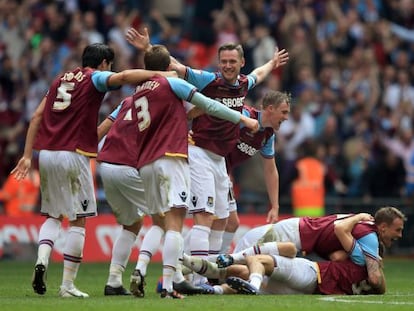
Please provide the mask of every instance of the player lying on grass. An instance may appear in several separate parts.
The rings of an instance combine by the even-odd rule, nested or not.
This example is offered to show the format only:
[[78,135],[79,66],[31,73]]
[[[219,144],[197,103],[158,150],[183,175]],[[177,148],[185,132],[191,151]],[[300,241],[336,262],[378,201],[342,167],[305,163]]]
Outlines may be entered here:
[[[277,251],[276,242],[263,242],[270,241],[290,241],[294,243],[297,249],[306,255],[310,253],[315,253],[324,260],[343,260],[348,258],[358,265],[366,265],[370,279],[379,279],[378,273],[381,269],[381,258],[382,246],[390,247],[393,241],[401,238],[406,216],[395,207],[382,207],[376,212],[374,217],[365,213],[361,213],[353,215],[330,215],[322,217],[312,217],[292,218],[280,221],[276,224],[255,228],[246,233],[238,242],[235,249],[236,253],[229,255],[219,255],[216,261],[221,268],[232,263],[245,264],[245,256],[259,254],[279,255]],[[337,231],[345,231],[354,238],[356,247],[352,248],[348,253],[337,251],[346,249],[340,240]]]
[[[368,269],[372,269],[375,260],[367,256],[366,261],[367,265],[357,265],[349,259],[342,261],[314,261],[304,258],[290,258],[279,255],[263,255],[246,256],[245,265],[238,264],[229,266],[225,268],[220,268],[214,263],[195,257],[184,255],[183,264],[194,271],[212,279],[217,279],[224,283],[213,286],[215,294],[231,294],[235,293],[250,294],[337,294],[357,295],[362,294],[384,294],[386,289],[385,284],[385,279],[382,269],[382,260],[378,266],[381,267],[373,274],[375,277],[368,276]],[[339,225],[335,231],[346,252],[350,252],[355,248],[360,247],[349,231]],[[296,253],[297,249],[292,242],[278,242],[277,245],[279,254]]]

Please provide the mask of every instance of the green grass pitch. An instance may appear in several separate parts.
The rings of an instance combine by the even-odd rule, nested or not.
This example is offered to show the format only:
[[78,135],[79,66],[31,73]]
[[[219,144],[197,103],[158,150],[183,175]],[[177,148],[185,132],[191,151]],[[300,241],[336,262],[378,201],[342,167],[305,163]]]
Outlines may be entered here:
[[[31,287],[32,263],[7,261],[0,261],[0,311],[12,310],[23,311],[43,310],[64,311],[98,310],[111,311],[129,311],[136,310],[149,311],[156,310],[181,311],[212,310],[217,311],[228,310],[271,311],[288,310],[314,311],[327,310],[343,311],[356,310],[372,311],[383,310],[414,310],[414,259],[403,259],[385,258],[385,271],[387,282],[387,293],[383,296],[329,296],[307,295],[255,296],[229,295],[225,296],[212,295],[189,296],[182,300],[161,299],[155,292],[156,283],[161,273],[161,265],[157,263],[152,263],[149,268],[147,277],[146,296],[142,299],[129,296],[117,297],[107,297],[102,294],[108,275],[109,263],[85,263],[81,264],[76,283],[79,289],[88,293],[91,298],[83,299],[59,298],[57,294],[62,275],[62,263],[52,263],[49,268],[47,280],[47,292],[43,297],[34,293]],[[135,265],[130,263],[124,275],[124,286],[129,287],[129,276]]]

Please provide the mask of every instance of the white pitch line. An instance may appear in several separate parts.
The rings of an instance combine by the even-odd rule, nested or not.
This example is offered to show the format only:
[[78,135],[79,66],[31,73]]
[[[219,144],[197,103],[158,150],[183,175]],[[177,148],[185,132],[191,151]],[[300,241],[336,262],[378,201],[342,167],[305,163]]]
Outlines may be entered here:
[[324,297],[318,299],[321,300],[331,302],[335,302],[354,303],[359,303],[374,304],[393,305],[414,305],[414,302],[408,302],[388,301],[381,301],[361,300],[353,298],[348,299],[335,297]]

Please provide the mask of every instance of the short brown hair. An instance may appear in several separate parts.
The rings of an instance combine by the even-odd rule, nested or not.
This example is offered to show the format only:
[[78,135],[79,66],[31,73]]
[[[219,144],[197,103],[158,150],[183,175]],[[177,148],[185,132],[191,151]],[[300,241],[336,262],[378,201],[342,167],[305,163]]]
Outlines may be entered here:
[[167,48],[163,45],[153,45],[149,50],[145,52],[144,59],[145,69],[148,70],[152,70],[165,71],[167,70],[169,66],[171,61],[170,58],[170,54]]
[[406,216],[398,209],[394,207],[388,206],[384,207],[382,207],[376,212],[374,217],[376,225],[377,224],[378,225],[382,223],[387,223],[385,224],[390,225],[393,223],[394,219],[399,218],[405,221],[407,220]]
[[240,44],[232,43],[224,43],[226,44],[222,44],[218,49],[218,56],[220,56],[220,53],[223,51],[229,51],[236,50],[238,53],[240,57],[240,58],[244,58],[244,52],[242,47]]
[[284,102],[286,102],[289,106],[291,99],[291,95],[287,93],[272,90],[267,92],[264,96],[262,100],[262,105],[261,103],[262,108],[265,108],[273,104],[276,108],[277,107]]

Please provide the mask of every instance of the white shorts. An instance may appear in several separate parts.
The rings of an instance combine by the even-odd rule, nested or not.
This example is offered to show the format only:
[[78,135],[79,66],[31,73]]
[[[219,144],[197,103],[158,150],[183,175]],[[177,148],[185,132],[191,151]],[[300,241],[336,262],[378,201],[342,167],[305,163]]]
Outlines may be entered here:
[[265,294],[310,294],[314,293],[317,286],[317,279],[318,281],[316,263],[304,258],[287,258],[282,256],[274,255],[275,264],[276,266],[271,276],[266,279],[261,288],[261,292]]
[[64,151],[57,151],[41,150],[39,154],[39,167],[41,179],[41,213],[56,218],[63,216],[67,217],[71,221],[75,220],[79,217],[97,216],[97,208],[93,180],[89,158],[76,152]]
[[106,198],[119,224],[130,226],[149,212],[146,204],[144,188],[142,181],[137,169],[129,166],[112,164],[104,162],[100,164],[100,172]]
[[215,215],[218,219],[223,219],[229,216],[228,204],[229,184],[229,178],[228,176],[224,157],[218,155],[193,145],[189,145],[189,160],[191,175],[191,204],[189,209],[190,213],[205,212]]
[[230,180],[230,177],[229,179],[229,190],[228,197],[229,213],[237,211],[237,204],[234,192],[233,184]]
[[190,200],[190,170],[186,159],[173,157],[163,157],[151,163],[146,165],[139,169],[139,172],[143,181],[148,209],[150,214],[162,214],[169,211],[171,207],[181,207],[188,208]]
[[234,252],[239,252],[254,245],[269,242],[290,242],[294,243],[297,249],[302,250],[299,229],[299,217],[294,217],[292,218],[284,219],[274,224],[270,224],[257,227],[252,229],[245,233],[245,235],[240,238],[235,247]]

